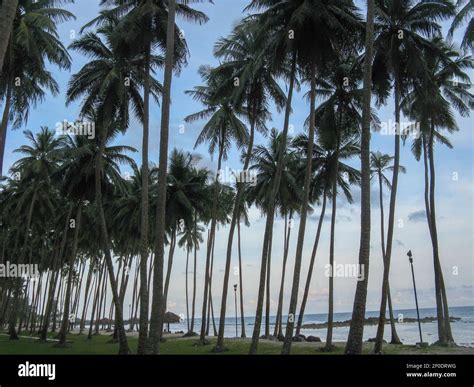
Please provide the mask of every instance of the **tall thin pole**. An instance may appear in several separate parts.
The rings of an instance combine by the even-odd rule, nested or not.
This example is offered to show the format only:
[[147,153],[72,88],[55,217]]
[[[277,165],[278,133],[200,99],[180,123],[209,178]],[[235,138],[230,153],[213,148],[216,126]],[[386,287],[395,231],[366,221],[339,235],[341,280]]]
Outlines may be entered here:
[[420,345],[423,343],[421,325],[420,320],[418,303],[415,278],[414,272],[413,261],[411,250],[406,254],[408,255],[411,267],[412,277],[413,281],[414,291],[416,306],[418,325],[419,329],[420,341]]
[[238,337],[238,322],[237,305],[237,284],[234,284],[234,291],[235,309],[235,323],[236,337]]

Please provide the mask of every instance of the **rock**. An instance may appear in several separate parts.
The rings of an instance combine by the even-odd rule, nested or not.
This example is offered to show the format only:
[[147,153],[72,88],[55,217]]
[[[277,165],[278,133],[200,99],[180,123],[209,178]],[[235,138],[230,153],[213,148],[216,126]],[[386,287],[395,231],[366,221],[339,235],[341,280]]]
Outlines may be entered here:
[[[369,342],[376,342],[376,338],[370,338],[366,341]],[[382,341],[385,345],[387,342],[386,340],[382,340]]]
[[310,335],[311,336],[306,337],[306,341],[309,342],[321,342],[321,339],[318,337]]
[[186,332],[188,333],[183,334],[182,338],[183,337],[184,338],[189,337],[193,337],[200,336],[195,332]]
[[297,342],[302,342],[306,340],[306,337],[304,335],[300,334],[298,335],[293,337],[292,341]]

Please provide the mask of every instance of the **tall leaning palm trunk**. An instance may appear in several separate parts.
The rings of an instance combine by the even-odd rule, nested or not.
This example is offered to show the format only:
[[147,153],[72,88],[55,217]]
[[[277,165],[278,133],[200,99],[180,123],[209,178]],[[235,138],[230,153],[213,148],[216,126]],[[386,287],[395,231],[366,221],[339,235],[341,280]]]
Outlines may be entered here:
[[429,222],[430,234],[432,242],[434,264],[435,276],[435,286],[437,306],[438,327],[439,339],[440,343],[445,344],[453,343],[454,341],[452,334],[450,320],[448,303],[442,270],[440,263],[436,219],[435,198],[435,187],[436,179],[435,174],[434,153],[433,149],[434,143],[434,135],[435,129],[433,123],[431,123],[430,134],[428,145],[428,156],[430,176],[429,193],[429,211],[430,217]]
[[[191,319],[191,323],[189,331],[194,333],[195,313],[196,296],[197,276],[197,243],[195,242],[193,247],[194,249],[193,253],[194,257],[193,268],[193,285],[192,304]],[[197,215],[195,212],[194,219],[194,232],[196,235],[197,229]]]
[[147,279],[147,267],[149,247],[149,175],[149,159],[148,155],[149,135],[149,108],[150,86],[150,55],[151,45],[147,45],[145,57],[144,86],[144,115],[143,130],[142,153],[142,171],[141,211],[140,248],[140,316],[139,333],[137,354],[145,354],[147,350],[148,336],[148,329],[149,297]]
[[[385,257],[386,251],[385,244],[384,215],[383,192],[382,178],[382,174],[379,170],[378,176],[379,192],[379,201],[381,220],[381,237],[382,257]],[[391,328],[391,344],[402,344],[402,343],[398,336],[395,325],[391,295],[390,291],[390,287],[388,284],[388,292],[387,297],[389,309],[389,313]]]
[[165,229],[166,191],[168,156],[169,128],[170,115],[171,93],[172,74],[174,61],[175,27],[176,0],[169,0],[168,5],[167,35],[166,42],[166,55],[164,75],[162,108],[160,140],[159,170],[158,175],[158,197],[156,221],[155,265],[153,276],[153,297],[150,326],[150,342],[154,354],[159,354],[159,344],[161,339],[163,322],[166,306],[163,301],[163,276]]
[[[223,286],[220,314],[219,329],[216,347],[215,346],[214,351],[218,352],[223,351],[225,323],[225,319],[227,303],[227,299],[232,253],[233,240],[237,223],[239,222],[242,203],[243,203],[244,191],[245,182],[243,183],[237,183],[237,192],[235,200],[229,232],[226,254],[226,261]],[[255,109],[253,109],[253,113],[251,115],[251,124],[249,140],[243,168],[245,172],[248,170],[253,150],[255,133],[255,129],[257,117]],[[242,293],[242,284],[241,282],[240,287]],[[239,273],[241,279],[241,270]]]
[[[292,209],[289,215],[285,214],[285,219],[284,242],[284,247],[282,269],[282,273],[281,277],[279,294],[275,324],[274,332],[273,336],[279,339],[283,337],[282,328],[282,314],[283,306],[284,286],[286,274],[286,269],[287,261],[289,250],[289,244],[291,233],[292,225]],[[289,220],[290,223],[288,223],[288,216]]]
[[282,350],[282,354],[290,354],[291,346],[293,339],[293,333],[298,297],[299,282],[301,269],[301,265],[304,241],[307,215],[309,204],[309,199],[312,169],[314,140],[315,134],[315,102],[316,94],[315,65],[311,63],[310,78],[311,89],[310,94],[310,109],[309,130],[306,166],[305,173],[304,182],[303,199],[300,214],[300,220],[297,243],[293,280],[285,337]]
[[219,183],[218,174],[221,169],[224,150],[224,146],[221,139],[219,142],[219,150],[217,170],[213,195],[213,202],[211,212],[211,226],[208,235],[204,280],[204,288],[200,335],[198,343],[201,345],[209,344],[206,339],[207,321],[207,316],[210,302],[211,264],[212,254],[213,256],[214,241],[217,223],[217,205],[219,193]]
[[240,298],[241,330],[241,338],[246,338],[245,325],[244,303],[243,298],[243,281],[242,264],[241,241],[241,233],[240,220],[237,225],[238,230],[238,246],[239,268],[239,283],[240,289],[239,293]]
[[287,143],[288,132],[292,101],[296,75],[296,65],[297,55],[295,49],[292,55],[288,94],[286,105],[284,123],[281,142],[278,152],[277,164],[274,182],[271,191],[269,199],[269,204],[263,240],[263,244],[261,260],[261,268],[260,273],[255,322],[249,354],[257,354],[258,342],[260,334],[265,286],[266,273],[268,254],[270,247],[270,239],[273,228],[275,209],[275,201],[279,189],[283,165],[283,156]]
[[190,249],[186,247],[186,254],[185,275],[185,290],[186,310],[186,318],[187,330],[189,333],[190,329],[190,323],[189,302],[189,283],[188,279],[189,263]]
[[69,271],[68,275],[63,314],[59,335],[59,341],[57,345],[61,347],[65,346],[66,342],[66,337],[69,325],[70,319],[69,320],[71,295],[73,278],[73,269],[77,251],[80,228],[82,212],[82,207],[80,202],[78,206],[76,217],[74,236],[73,245],[69,261]]
[[316,234],[311,256],[303,297],[298,317],[298,321],[296,329],[296,336],[300,335],[300,331],[302,326],[307,300],[308,299],[311,280],[314,268],[315,260],[323,223],[324,219],[327,201],[327,194],[325,189],[323,195],[323,200]]
[[0,3],[0,77],[2,72],[4,61],[7,49],[9,43],[14,20],[18,6],[19,0],[2,0]]
[[[117,283],[114,271],[110,242],[103,205],[102,189],[101,182],[102,181],[101,176],[103,172],[103,158],[107,133],[106,132],[108,125],[106,124],[107,118],[106,118],[100,134],[99,150],[96,157],[95,180],[96,202],[103,247],[105,256],[105,260],[109,277],[115,309],[115,325],[116,325],[119,337],[119,354],[125,355],[130,353],[129,349],[123,321],[123,312],[118,291]],[[107,113],[104,117],[108,117]]]
[[[11,81],[7,87],[4,103],[4,109],[2,117],[2,120],[0,124],[0,176],[4,175],[3,174],[3,162],[6,143],[7,133],[7,129],[12,99],[12,91],[13,85]],[[1,72],[1,66],[0,69]]]
[[332,178],[332,207],[330,233],[330,243],[329,264],[330,268],[329,285],[328,317],[328,325],[325,349],[327,351],[333,350],[332,338],[333,330],[334,295],[334,265],[335,243],[335,229],[337,205],[337,184],[339,164],[340,142],[340,133],[336,128],[336,139],[335,162],[335,166],[334,170],[335,174]]
[[397,75],[395,78],[395,122],[397,126],[394,140],[395,144],[394,157],[394,168],[392,177],[389,210],[388,226],[387,233],[387,244],[384,259],[384,265],[381,302],[379,314],[379,319],[375,344],[374,348],[374,352],[377,353],[381,352],[383,340],[389,283],[389,275],[393,238],[395,215],[395,210],[399,171],[400,167],[400,115],[401,109],[400,105],[401,95],[400,80]]
[[361,141],[361,229],[359,255],[359,264],[364,271],[364,279],[357,282],[350,328],[347,342],[345,350],[345,354],[360,354],[362,350],[363,336],[367,294],[370,251],[370,236],[371,224],[370,191],[371,187],[370,180],[370,131],[371,109],[372,66],[374,47],[374,16],[375,0],[367,0],[367,14],[363,90],[363,107]]

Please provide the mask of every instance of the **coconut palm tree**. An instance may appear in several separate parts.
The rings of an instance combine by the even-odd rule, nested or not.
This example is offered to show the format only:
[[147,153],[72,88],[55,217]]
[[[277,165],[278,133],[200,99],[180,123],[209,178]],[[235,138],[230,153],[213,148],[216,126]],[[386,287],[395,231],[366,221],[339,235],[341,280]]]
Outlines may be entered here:
[[[286,148],[286,141],[291,104],[292,89],[296,72],[296,66],[299,64],[311,86],[311,97],[315,97],[315,80],[317,68],[322,66],[326,57],[335,52],[335,41],[345,28],[350,25],[355,26],[358,22],[355,12],[356,8],[351,1],[343,1],[329,4],[320,1],[316,2],[304,0],[292,2],[274,0],[276,1],[255,1],[248,8],[264,11],[258,16],[262,21],[262,25],[268,28],[274,39],[268,40],[274,48],[275,55],[279,55],[278,61],[283,62],[291,57],[290,62],[293,67],[290,73],[290,88],[284,127],[282,149]],[[291,344],[294,321],[292,317],[295,313],[301,264],[301,260],[308,205],[308,200],[303,200],[300,216],[300,224],[295,261],[295,266],[289,316],[283,352],[288,353]],[[256,321],[250,353],[256,352],[260,328],[260,300],[263,305],[263,285],[266,275],[269,233],[273,222],[273,214],[267,217],[266,232],[262,254],[262,264],[259,294],[261,299],[257,301]],[[304,193],[309,199],[309,188],[311,172],[311,161],[309,157],[305,178]],[[318,39],[315,43],[300,37],[323,34],[328,39]],[[310,98],[310,114],[314,114],[314,104],[315,98]],[[309,130],[311,136],[314,132],[314,120],[310,119]],[[275,198],[278,189],[278,185],[271,188]],[[277,182],[281,174],[282,164],[277,172]],[[317,8],[325,12],[313,12]],[[312,146],[313,140],[308,145]],[[308,154],[312,154],[311,148]],[[346,33],[346,37],[351,35]]]
[[424,59],[427,65],[428,77],[420,82],[407,97],[403,103],[403,107],[406,114],[420,123],[419,134],[413,141],[412,150],[418,161],[423,154],[425,179],[425,207],[432,245],[434,263],[439,342],[443,344],[454,342],[451,330],[447,297],[439,254],[439,245],[437,232],[435,199],[436,175],[434,156],[434,146],[435,142],[452,147],[449,139],[442,134],[440,130],[445,128],[450,133],[458,129],[452,111],[453,106],[462,116],[467,117],[474,106],[474,95],[470,92],[471,84],[467,71],[473,68],[474,64],[471,56],[460,55],[453,44],[448,44],[440,38],[434,38],[432,42],[436,49],[434,50],[428,49],[424,51]]
[[464,33],[463,39],[461,45],[461,49],[474,49],[474,18],[471,17],[474,12],[474,3],[470,0],[457,0],[456,5],[458,12],[455,16],[453,20],[452,24],[448,32],[448,37],[452,37],[453,33],[457,29],[467,21],[468,24]]
[[[109,17],[107,22],[94,33],[89,32],[79,39],[72,43],[71,47],[93,59],[90,63],[84,65],[78,73],[73,76],[69,84],[67,95],[67,104],[85,96],[81,109],[82,117],[92,117],[99,145],[99,151],[96,157],[95,184],[99,223],[106,261],[115,308],[116,324],[119,333],[120,353],[124,354],[129,352],[128,344],[123,325],[123,315],[112,261],[110,239],[102,199],[101,175],[103,171],[103,156],[106,140],[111,134],[119,130],[124,131],[128,128],[129,117],[129,106],[139,119],[143,120],[143,103],[140,92],[143,57],[140,53],[130,52],[130,48],[121,41],[115,38],[114,31],[119,20]],[[150,80],[150,91],[159,94],[160,90],[159,84]]]
[[[278,111],[285,105],[285,95],[277,83],[274,73],[269,65],[269,56],[262,44],[259,25],[253,19],[243,22],[235,28],[229,37],[218,41],[214,50],[216,56],[226,61],[216,71],[231,71],[231,76],[227,79],[234,83],[233,103],[239,107],[243,105],[247,106],[247,114],[250,125],[250,134],[243,167],[243,175],[247,173],[254,145],[255,131],[266,133],[265,120],[270,118],[267,107],[270,99],[275,101]],[[223,350],[224,340],[225,320],[233,241],[236,227],[239,221],[241,208],[244,201],[245,181],[236,181],[237,189],[236,200],[229,230],[221,303],[219,332],[216,346],[214,350],[218,352]]]
[[[62,158],[62,163],[57,172],[57,176],[61,183],[61,189],[64,195],[73,203],[77,210],[74,222],[74,233],[72,247],[68,264],[68,276],[62,322],[58,338],[59,338],[58,346],[65,346],[69,320],[72,282],[81,226],[82,212],[84,206],[94,198],[94,176],[95,158],[98,151],[97,142],[89,139],[85,136],[68,136],[65,141]],[[119,164],[134,164],[133,160],[123,153],[124,151],[135,152],[135,149],[127,146],[112,146],[104,148],[104,173],[113,182],[115,187],[124,187],[119,169]],[[105,192],[111,191],[110,183],[103,182]]]
[[205,109],[186,117],[185,122],[192,122],[209,118],[198,137],[196,141],[195,147],[206,142],[209,142],[209,151],[212,155],[217,149],[218,154],[217,163],[217,172],[215,180],[211,216],[211,222],[209,239],[207,245],[205,276],[201,332],[199,342],[206,345],[205,334],[206,316],[209,288],[210,264],[217,222],[217,208],[220,185],[219,177],[222,172],[222,161],[226,160],[233,140],[239,148],[248,142],[248,134],[246,126],[239,117],[243,114],[242,109],[237,109],[232,105],[230,91],[225,98],[221,90],[221,86],[227,75],[222,71],[217,72],[208,66],[200,66],[199,73],[206,85],[196,87],[186,93],[204,105]]
[[[272,205],[270,202],[270,193],[267,188],[272,185],[276,176],[277,161],[282,138],[282,133],[273,128],[270,133],[267,146],[261,145],[256,146],[252,155],[252,163],[250,170],[256,177],[255,183],[247,188],[246,198],[249,203],[253,204],[268,216],[267,212]],[[298,159],[295,153],[285,150],[283,161],[286,164],[280,179],[278,195],[276,199],[276,207],[279,211],[281,216],[287,217],[291,212],[290,219],[292,219],[292,214],[298,210],[298,204],[301,197],[301,191],[297,177],[297,167]],[[282,287],[284,283],[284,279],[288,249],[285,249],[283,256],[282,280],[280,285],[279,302],[277,309],[277,323],[281,328],[282,299],[283,295]],[[266,308],[265,335],[270,336],[269,330],[270,328],[270,299],[269,295],[270,287],[269,279],[267,276],[266,289]],[[269,270],[268,263],[272,257],[267,257],[267,270]],[[271,251],[271,242],[269,248],[269,256]]]
[[350,328],[348,338],[345,349],[345,353],[350,354],[360,354],[362,350],[362,346],[365,317],[369,267],[370,248],[371,212],[370,189],[370,139],[371,117],[372,79],[372,70],[374,47],[374,30],[375,8],[375,0],[367,0],[367,6],[365,36],[365,54],[363,66],[363,97],[360,147],[361,157],[361,223],[359,257],[359,265],[364,269],[364,279],[357,282]]
[[[26,221],[24,229],[23,244],[19,252],[14,252],[18,255],[17,264],[24,264],[28,249],[28,242],[29,244],[33,216],[37,203],[42,197],[47,198],[51,191],[51,176],[58,167],[60,150],[63,140],[61,137],[56,137],[54,132],[45,127],[35,136],[29,129],[24,133],[30,144],[21,146],[14,151],[25,156],[18,160],[13,164],[12,171],[15,175],[20,177],[23,188],[21,192],[22,199],[18,203],[26,215],[25,217]],[[18,278],[14,285],[13,296],[12,311],[10,312],[9,329],[10,339],[17,340],[18,336],[16,328],[18,307],[21,290],[20,288],[22,280]],[[30,187],[24,186],[23,184],[27,184]]]
[[178,242],[178,247],[184,247],[186,251],[186,267],[185,271],[186,275],[185,283],[186,295],[186,318],[188,333],[193,332],[191,328],[193,326],[195,302],[195,296],[196,292],[195,288],[196,282],[194,277],[193,284],[191,317],[190,319],[189,304],[188,280],[189,266],[189,257],[192,252],[195,251],[194,274],[195,277],[197,258],[196,253],[199,245],[203,242],[202,233],[204,230],[203,226],[197,226],[196,215],[196,211],[193,211],[193,224],[186,226],[182,232],[180,233],[181,237]]
[[[383,193],[383,186],[386,186],[390,190],[392,185],[384,173],[388,171],[393,173],[393,165],[391,165],[393,161],[393,156],[379,152],[371,152],[371,156],[370,160],[371,164],[371,170],[372,178],[376,178],[378,182],[379,194],[379,201],[381,221],[381,239],[382,259],[385,255],[385,239],[384,216]],[[388,292],[387,296],[391,328],[391,344],[402,344],[397,333],[393,314],[392,299],[391,301],[390,287],[388,287]],[[405,167],[399,164],[399,172],[405,173]]]
[[[21,0],[18,5],[11,33],[3,65],[0,69],[2,75],[0,79],[0,97],[4,98],[4,106],[2,120],[0,126],[0,176],[3,169],[3,163],[7,132],[9,122],[13,122],[16,129],[28,120],[30,106],[36,107],[37,104],[43,101],[48,91],[54,96],[58,94],[59,88],[52,75],[46,68],[46,61],[61,69],[70,69],[71,61],[66,49],[60,41],[57,29],[57,24],[74,18],[73,14],[63,9],[55,7],[61,3],[56,0],[50,0],[38,2],[29,0]],[[4,7],[13,6],[13,1],[8,1],[1,6]],[[34,51],[30,47],[35,47]]]
[[202,213],[208,205],[209,199],[207,196],[206,183],[208,179],[208,171],[204,169],[198,171],[194,165],[196,161],[190,153],[173,149],[170,156],[168,176],[167,192],[166,215],[167,232],[169,236],[169,245],[170,243],[168,262],[164,290],[164,295],[165,305],[167,300],[176,241],[179,232],[182,232],[193,225],[193,212]]
[[441,27],[437,22],[452,16],[454,10],[451,2],[445,0],[428,2],[419,2],[403,0],[376,0],[377,14],[378,32],[375,42],[375,54],[373,66],[374,82],[378,93],[383,101],[387,95],[393,82],[394,95],[396,132],[394,136],[394,172],[392,176],[392,186],[390,198],[386,245],[386,255],[384,259],[384,271],[378,329],[374,348],[374,352],[381,352],[385,320],[388,282],[393,240],[396,200],[400,159],[400,128],[401,100],[406,95],[411,83],[417,78],[424,78],[427,73],[425,64],[422,59],[422,53],[424,49],[430,46],[429,37],[440,34]]
[[[164,54],[167,49],[168,32],[172,32],[173,36],[172,45],[166,53],[166,57],[169,61],[170,66],[178,70],[186,63],[186,57],[188,52],[185,38],[174,39],[175,35],[180,36],[178,27],[175,23],[175,13],[200,24],[207,22],[208,18],[204,13],[195,10],[188,6],[189,0],[182,3],[174,1],[172,7],[161,1],[155,0],[103,0],[102,4],[115,6],[105,12],[121,18],[119,33],[127,42],[142,51],[145,59],[143,66],[144,90],[144,113],[142,150],[143,186],[142,193],[141,242],[140,277],[141,281],[140,292],[140,327],[138,353],[143,354],[147,352],[148,327],[148,302],[149,298],[146,273],[148,256],[149,224],[148,182],[146,177],[148,173],[149,121],[150,72],[153,71],[150,59],[153,53],[153,48],[158,47]],[[153,335],[157,335],[155,324],[153,330]],[[166,165],[160,165],[161,169],[167,170]],[[156,259],[161,259],[159,255]]]

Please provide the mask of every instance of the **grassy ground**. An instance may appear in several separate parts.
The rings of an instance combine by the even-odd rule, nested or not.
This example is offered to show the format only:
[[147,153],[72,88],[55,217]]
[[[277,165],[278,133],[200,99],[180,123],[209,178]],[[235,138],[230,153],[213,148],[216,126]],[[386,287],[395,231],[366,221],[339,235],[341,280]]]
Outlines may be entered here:
[[[42,343],[32,338],[21,338],[17,341],[10,341],[8,336],[0,333],[0,355],[36,354],[61,355],[77,355],[81,354],[88,355],[102,355],[117,354],[119,345],[110,342],[110,334],[95,336],[89,341],[85,335],[68,335],[68,348],[54,348],[55,342]],[[215,338],[210,338],[211,344],[206,346],[193,346],[197,338],[182,338],[176,335],[168,338],[162,345],[162,353],[172,355],[177,354],[202,355],[214,354],[211,351],[215,342]],[[385,354],[453,354],[457,353],[474,354],[474,348],[432,346],[425,348],[418,348],[408,345],[394,345],[386,344],[383,349]],[[292,346],[291,354],[312,355],[323,354],[320,349],[325,343],[296,342]],[[248,354],[250,339],[226,339],[225,345],[229,350],[221,354],[228,355]],[[260,340],[258,354],[275,355],[280,354],[282,343],[266,340]],[[336,349],[329,354],[344,354],[344,343],[336,343]],[[129,344],[132,351],[136,353],[137,337],[129,337]],[[373,343],[365,343],[363,352],[369,354],[373,347]]]

